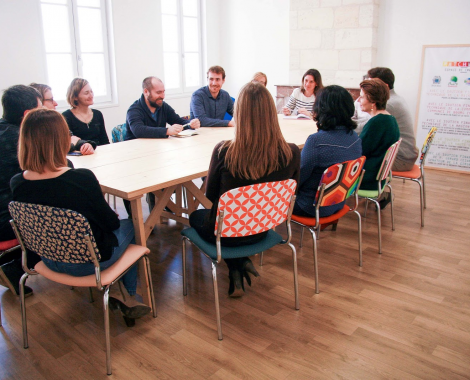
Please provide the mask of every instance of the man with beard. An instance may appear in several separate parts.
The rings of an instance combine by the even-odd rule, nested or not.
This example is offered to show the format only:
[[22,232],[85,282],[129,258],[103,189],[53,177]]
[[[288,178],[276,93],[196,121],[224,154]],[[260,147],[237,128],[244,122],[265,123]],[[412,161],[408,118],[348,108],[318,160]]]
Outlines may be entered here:
[[207,76],[208,85],[199,89],[193,93],[190,105],[190,115],[191,119],[198,118],[202,127],[234,127],[234,120],[223,120],[226,113],[233,116],[233,101],[227,91],[222,90],[222,86],[225,81],[225,72],[223,68],[219,66],[213,66],[208,69]]
[[[168,136],[175,135],[182,131],[183,125],[189,122],[176,114],[173,108],[164,102],[165,94],[165,88],[163,82],[159,79],[155,77],[148,77],[143,80],[142,85],[143,93],[140,99],[134,102],[127,111],[126,124],[126,140],[130,140],[138,138],[167,138]],[[200,127],[200,123],[198,119],[193,119],[185,129],[189,128],[196,129]],[[169,124],[168,128],[165,126]]]

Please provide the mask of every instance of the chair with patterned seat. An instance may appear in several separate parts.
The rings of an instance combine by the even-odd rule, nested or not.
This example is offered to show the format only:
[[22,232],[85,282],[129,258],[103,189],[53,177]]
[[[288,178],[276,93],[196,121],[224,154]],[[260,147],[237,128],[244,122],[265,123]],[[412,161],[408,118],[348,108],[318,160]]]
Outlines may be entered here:
[[[295,309],[299,309],[297,269],[297,259],[295,247],[290,243],[291,235],[290,219],[295,199],[296,180],[289,179],[283,181],[262,183],[233,189],[224,193],[219,199],[215,229],[216,244],[212,244],[201,238],[194,228],[187,228],[182,231],[183,275],[183,295],[187,296],[186,253],[186,241],[189,241],[201,250],[203,254],[212,261],[212,273],[218,336],[219,340],[223,340],[219,304],[217,277],[217,266],[222,259],[248,257],[267,250],[278,244],[288,245],[292,251],[294,279]],[[266,237],[260,242],[254,244],[237,247],[222,247],[220,239],[224,237],[239,237],[257,234],[266,231],[268,232]],[[282,236],[271,229],[284,222],[287,226],[287,237],[284,241]]]
[[424,210],[426,207],[425,178],[424,171],[425,161],[436,133],[437,133],[437,127],[432,127],[429,132],[424,142],[422,147],[418,165],[415,164],[413,168],[409,171],[402,172],[396,171],[392,171],[393,178],[403,179],[403,181],[408,180],[418,183],[420,190],[420,200],[421,222],[421,226],[424,227]]
[[[24,286],[26,279],[31,275],[41,275],[50,280],[61,284],[75,287],[96,287],[103,292],[104,323],[105,331],[106,355],[107,374],[111,375],[111,347],[109,325],[109,309],[108,304],[110,287],[118,282],[134,264],[143,258],[147,271],[147,279],[151,297],[153,317],[156,317],[156,311],[148,255],[149,249],[138,245],[130,244],[120,258],[111,267],[101,271],[99,264],[100,254],[88,220],[83,215],[71,210],[41,205],[18,202],[10,202],[9,209],[13,219],[10,222],[22,249],[23,268],[25,272],[20,281],[20,296],[23,330],[23,341],[24,349],[28,348],[28,340]],[[41,260],[32,270],[28,267],[26,256],[26,248],[41,256],[58,262],[79,264],[88,263],[93,263],[95,267],[95,274],[80,277],[52,271]]]
[[[311,233],[313,241],[313,252],[315,275],[315,292],[319,294],[318,266],[317,255],[317,240],[319,236],[321,225],[337,222],[342,217],[350,212],[354,212],[358,219],[359,266],[362,266],[362,239],[361,216],[357,210],[358,202],[358,191],[364,172],[363,168],[366,158],[363,156],[357,159],[335,164],[325,170],[320,181],[315,200],[315,217],[308,217],[292,215],[292,222],[301,226],[300,246],[302,246],[304,228],[307,228]],[[320,217],[320,207],[332,206],[343,202],[350,197],[354,197],[355,202],[353,208],[345,204],[342,209],[332,215],[324,217]]]
[[359,198],[366,199],[366,214],[367,212],[367,206],[369,201],[373,202],[376,206],[377,212],[379,255],[382,253],[381,226],[381,209],[379,201],[383,199],[386,193],[385,190],[386,186],[389,189],[391,208],[392,230],[395,230],[394,223],[393,200],[393,193],[391,185],[392,175],[391,169],[397,155],[402,139],[400,138],[396,143],[392,144],[387,151],[377,174],[376,180],[378,181],[378,190],[363,190],[359,189],[358,194]]

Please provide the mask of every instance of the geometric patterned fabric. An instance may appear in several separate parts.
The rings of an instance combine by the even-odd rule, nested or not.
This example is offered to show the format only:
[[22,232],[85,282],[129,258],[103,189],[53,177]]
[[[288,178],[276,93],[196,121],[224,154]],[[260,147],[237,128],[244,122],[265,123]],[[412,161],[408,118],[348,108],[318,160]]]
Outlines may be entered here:
[[437,127],[432,127],[428,133],[427,137],[424,141],[419,161],[420,165],[421,165],[427,154],[434,138],[437,131]]
[[85,238],[85,234],[89,236],[95,251],[98,260],[101,259],[90,225],[86,218],[79,213],[71,210],[41,205],[18,202],[10,202],[9,207],[10,212],[19,230],[26,247],[43,257],[56,261],[68,263],[85,263],[92,262],[92,258],[89,253]]
[[297,185],[295,180],[289,179],[290,180],[262,183],[241,187],[227,191],[219,199],[215,229],[215,236],[217,233],[218,224],[217,222],[220,211],[224,210],[223,228],[222,226],[221,237],[238,237],[256,234],[269,230],[285,221],[286,220],[291,198],[294,194]]
[[325,184],[323,195],[319,205],[320,207],[336,205],[342,202],[355,192],[366,158],[365,155],[357,159],[335,164],[326,169],[322,176],[316,196],[316,204],[320,193],[321,185]]

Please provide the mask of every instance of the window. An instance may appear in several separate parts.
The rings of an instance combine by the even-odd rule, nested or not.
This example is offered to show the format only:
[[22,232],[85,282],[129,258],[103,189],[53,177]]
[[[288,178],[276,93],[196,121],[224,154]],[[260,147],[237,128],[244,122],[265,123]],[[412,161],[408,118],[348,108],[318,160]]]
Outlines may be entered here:
[[191,93],[202,85],[201,62],[202,57],[201,50],[200,0],[161,0],[162,22],[163,54],[164,74],[164,81],[167,92],[171,94],[184,93]]
[[47,71],[47,84],[52,87],[54,96],[60,105],[65,105],[66,92],[69,85],[74,77],[83,77],[89,81],[95,96],[95,103],[111,102],[112,98],[112,88],[106,4],[106,0],[40,0]]

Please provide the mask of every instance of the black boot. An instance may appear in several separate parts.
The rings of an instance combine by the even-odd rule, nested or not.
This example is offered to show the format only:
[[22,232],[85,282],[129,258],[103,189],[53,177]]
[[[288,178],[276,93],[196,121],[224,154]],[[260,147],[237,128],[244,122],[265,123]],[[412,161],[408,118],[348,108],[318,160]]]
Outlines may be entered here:
[[251,285],[251,279],[249,275],[250,274],[254,275],[255,277],[259,277],[260,275],[255,268],[252,262],[248,257],[245,257],[241,259],[240,264],[240,271],[250,287]]
[[244,288],[243,279],[241,275],[240,271],[239,271],[235,269],[230,269],[229,272],[229,276],[230,282],[228,295],[231,297],[240,297],[244,295]]

